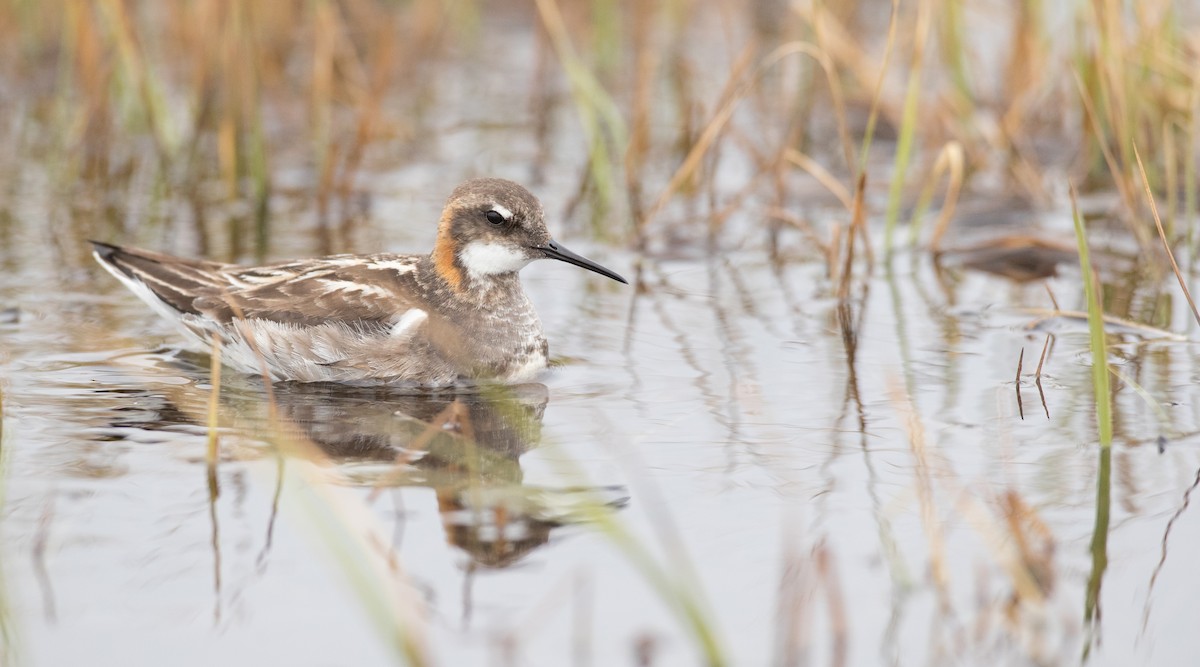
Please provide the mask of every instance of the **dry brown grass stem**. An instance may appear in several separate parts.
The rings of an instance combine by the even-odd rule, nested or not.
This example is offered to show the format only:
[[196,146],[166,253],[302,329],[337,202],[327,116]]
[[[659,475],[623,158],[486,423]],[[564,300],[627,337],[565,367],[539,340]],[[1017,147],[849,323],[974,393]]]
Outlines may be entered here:
[[[1102,100],[1107,104],[1108,116],[1117,148],[1126,166],[1131,166],[1129,152],[1134,140],[1132,128],[1137,114],[1136,101],[1128,95],[1126,79],[1130,71],[1124,64],[1137,58],[1129,52],[1126,34],[1126,8],[1122,0],[1093,0],[1089,5],[1095,13],[1094,26],[1097,30],[1097,46],[1101,57],[1096,66],[1096,80]],[[1128,180],[1125,185],[1130,214],[1135,213],[1132,180],[1130,176],[1113,173],[1114,179]],[[1104,141],[1098,133],[1097,141]]]
[[1039,358],[1038,364],[1035,371],[1035,377],[1039,383],[1040,381],[1044,365],[1051,340],[1051,335],[1047,334],[1042,351]]
[[[867,163],[879,115],[884,106],[883,88],[887,77],[888,67],[894,50],[899,20],[899,0],[892,0],[884,52],[876,75],[873,79],[870,110],[862,140],[857,168],[858,177],[856,181],[856,205],[860,210],[862,206],[862,191],[866,186]],[[868,254],[872,270],[874,263],[874,254],[865,223],[861,227],[862,239],[868,250]],[[894,122],[899,123],[903,113],[893,110],[891,116]],[[869,76],[860,76],[860,81],[865,85],[873,78]],[[821,15],[829,17],[829,12],[825,11]],[[832,21],[832,25],[837,25],[837,21]]]
[[841,202],[848,212],[852,212],[854,208],[854,200],[850,193],[841,182],[819,163],[803,153],[792,148],[787,148],[784,155],[786,160],[799,167],[812,176],[833,195]]
[[[926,187],[926,192],[932,195],[932,188],[940,179],[943,172],[949,171],[949,181],[939,216],[930,243],[930,249],[935,255],[939,253],[941,243],[953,217],[964,178],[964,154],[962,145],[956,141],[951,141],[940,151]],[[927,202],[927,196],[923,193],[921,200]]]
[[208,427],[206,457],[206,461],[210,469],[215,466],[219,458],[219,412],[221,381],[221,337],[215,334],[212,337],[212,345],[210,363],[211,387],[208,405]]
[[136,37],[132,19],[125,3],[115,0],[101,0],[100,8],[109,25],[120,56],[122,65],[140,99],[147,124],[151,129],[160,160],[165,164],[171,151],[165,115],[139,42]]
[[1043,282],[1043,285],[1046,291],[1055,311],[1060,311],[1061,309],[1057,300],[1048,282]]
[[[634,76],[629,126],[629,135],[624,157],[624,170],[631,217],[636,221],[642,220],[644,211],[643,170],[651,148],[651,111],[656,73],[661,59],[656,45],[657,41],[649,34],[654,21],[653,2],[640,2],[633,5],[634,18],[631,34],[634,52]],[[643,248],[645,242],[642,225],[635,225],[638,247]]]
[[[839,277],[838,300],[845,302],[849,296],[856,246],[855,239],[859,237],[858,230],[865,228],[866,223],[865,206],[865,184],[866,174],[863,172],[859,174],[858,183],[855,189],[855,197],[850,228],[846,235],[846,248]],[[870,250],[870,243],[863,243],[866,247]]]
[[831,272],[836,262],[837,243],[839,238],[837,234],[841,230],[837,225],[832,228],[835,233],[831,243],[822,240],[810,222],[790,211],[779,208],[771,208],[766,213],[770,218],[784,223],[799,231],[806,239],[810,243],[820,251],[824,257],[827,270],[827,277],[831,277]]
[[1192,296],[1174,256],[1162,224],[1155,200],[1143,162],[1135,142],[1133,149],[1143,186],[1143,190],[1153,216],[1158,234],[1178,282],[1197,323],[1200,324],[1200,313]]
[[833,60],[821,47],[807,42],[797,41],[781,45],[762,60],[754,77],[752,85],[768,71],[790,56],[797,55],[807,55],[821,67],[827,84],[829,88],[839,140],[843,150],[847,170],[853,174],[855,165],[854,150],[846,119],[846,110],[842,88]]
[[814,27],[814,31],[821,35],[822,52],[830,54],[833,61],[844,65],[854,76],[860,88],[873,90],[871,111],[867,126],[869,136],[881,111],[893,122],[899,124],[901,116],[901,106],[882,94],[897,32],[899,12],[899,0],[891,0],[892,10],[882,62],[876,63],[864,48],[862,39],[850,31],[824,3],[803,3],[797,6],[796,12]]
[[317,205],[318,209],[318,224],[324,227],[327,222],[328,195],[333,181],[336,146],[331,140],[332,111],[335,74],[335,52],[337,44],[336,9],[329,0],[316,0],[310,5],[313,12],[312,27],[312,56],[310,78],[310,112],[313,118],[312,137],[318,175]]
[[373,53],[367,87],[361,101],[355,131],[343,164],[337,188],[341,197],[348,198],[353,188],[353,178],[357,174],[368,145],[376,133],[376,129],[382,122],[384,99],[391,81],[397,57],[395,45],[397,41],[390,37],[397,31],[396,21],[390,15],[376,17],[370,42],[378,47]]
[[841,225],[834,225],[830,227],[830,239],[825,248],[827,257],[827,276],[832,284],[840,281],[840,267],[837,261],[841,245],[841,239],[843,228]]
[[[911,58],[908,65],[904,98],[904,109],[895,146],[885,217],[884,242],[885,252],[890,259],[894,250],[893,239],[901,208],[909,168],[913,161],[921,104],[922,79],[925,56],[934,8],[932,0],[918,0],[917,5]],[[926,117],[931,116],[927,110]]]
[[1023,404],[1021,396],[1021,380],[1023,365],[1024,349],[1022,346],[1019,356],[1015,379],[1016,400],[1019,411],[1020,419],[1024,420],[1023,408]]
[[645,226],[658,215],[670,199],[693,175],[710,149],[720,136],[724,127],[732,116],[737,102],[745,96],[738,84],[744,72],[750,65],[753,49],[747,46],[734,62],[724,89],[720,96],[716,112],[704,128],[679,167],[675,171],[668,183],[639,225]]
[[1035,373],[1035,385],[1038,390],[1040,400],[1047,418],[1050,418],[1046,396],[1042,383],[1042,372],[1051,340],[1051,335],[1047,334]]
[[[1103,321],[1106,326],[1122,328],[1136,333],[1144,338],[1156,338],[1179,342],[1184,342],[1188,339],[1180,334],[1170,331],[1106,313],[1103,317]],[[1032,330],[1049,320],[1057,318],[1087,322],[1087,311],[1037,309],[1033,308],[1022,311],[1035,316],[1033,320],[1025,325],[1026,330]]]
[[[1104,131],[1099,121],[1095,107],[1078,72],[1072,72],[1089,126],[1101,151],[1115,186],[1119,193],[1128,213],[1132,216],[1136,210],[1131,183],[1127,177],[1122,171],[1105,137]],[[1141,247],[1147,247],[1148,239],[1144,230],[1141,226],[1129,222],[1128,226],[1137,239]]]
[[730,217],[742,209],[744,202],[756,193],[757,181],[764,175],[760,173],[748,182],[728,199],[719,209],[714,209],[708,216],[709,221],[708,230],[710,237],[718,231]]
[[1036,94],[1038,82],[1042,79],[1048,44],[1041,26],[1041,18],[1031,2],[1023,0],[1013,4],[1016,15],[1012,31],[1008,59],[1003,72],[1004,93],[1001,97],[1009,103],[1001,116],[1000,125],[1008,136],[1018,135],[1024,126],[1032,97]]
[[644,225],[655,218],[679,189],[692,178],[704,159],[715,145],[740,102],[746,98],[766,73],[787,57],[803,54],[809,56],[821,66],[830,88],[839,135],[845,152],[848,168],[853,169],[853,152],[845,117],[845,107],[839,81],[832,61],[827,54],[818,47],[808,42],[792,42],[779,47],[765,57],[748,77],[742,77],[750,67],[754,49],[748,45],[736,59],[731,69],[731,73],[718,99],[717,110],[706,125],[682,162],[640,224]]

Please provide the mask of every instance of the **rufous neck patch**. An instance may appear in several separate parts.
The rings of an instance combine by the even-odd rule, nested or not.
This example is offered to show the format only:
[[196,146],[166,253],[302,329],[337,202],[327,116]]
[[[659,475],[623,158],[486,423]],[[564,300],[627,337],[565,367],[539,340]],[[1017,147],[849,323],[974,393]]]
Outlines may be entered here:
[[457,243],[452,234],[450,212],[446,211],[439,223],[439,231],[433,254],[434,266],[438,274],[457,292],[462,292],[464,277],[461,269],[456,262]]

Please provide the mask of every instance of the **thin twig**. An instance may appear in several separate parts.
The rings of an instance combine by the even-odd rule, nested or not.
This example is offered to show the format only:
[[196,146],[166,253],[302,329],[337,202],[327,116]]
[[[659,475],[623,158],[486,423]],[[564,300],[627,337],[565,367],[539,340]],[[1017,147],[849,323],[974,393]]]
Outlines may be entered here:
[[1143,186],[1156,226],[1158,234],[1169,259],[1178,282],[1198,324],[1200,324],[1200,313],[1186,283],[1167,240],[1143,162],[1135,142],[1133,146],[1134,153],[1141,177]]
[[1024,349],[1022,346],[1019,356],[1015,380],[1016,398],[1017,404],[1019,409],[1020,419],[1024,420],[1023,405],[1021,397],[1021,379],[1023,364]]
[[856,190],[850,230],[847,236],[846,251],[839,282],[838,295],[839,301],[844,302],[848,299],[855,255],[855,231],[861,226],[865,226],[865,202],[864,204],[866,175],[864,171],[859,177]]
[[1035,377],[1038,382],[1040,382],[1044,363],[1050,342],[1051,338],[1051,334],[1047,334],[1043,349],[1039,358],[1039,361],[1035,373]]
[[1050,419],[1048,407],[1044,390],[1041,381],[1043,365],[1045,361],[1051,340],[1051,334],[1047,334],[1046,340],[1035,372],[1035,384],[1038,390],[1040,399],[1047,419]]
[[1060,312],[1061,309],[1053,292],[1048,282],[1043,282],[1043,285],[1046,290],[1049,297],[1053,305],[1056,312]]
[[214,334],[212,338],[212,348],[210,364],[211,386],[208,408],[208,431],[206,455],[206,463],[210,468],[215,466],[219,457],[219,439],[218,428],[219,402],[221,382],[221,343],[219,335]]

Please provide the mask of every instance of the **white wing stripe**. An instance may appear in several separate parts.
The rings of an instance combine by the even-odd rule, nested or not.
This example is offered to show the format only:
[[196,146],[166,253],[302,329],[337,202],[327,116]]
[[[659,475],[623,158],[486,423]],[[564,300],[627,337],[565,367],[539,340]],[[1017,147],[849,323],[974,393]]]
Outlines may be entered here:
[[407,338],[412,336],[420,326],[423,323],[428,319],[428,313],[422,309],[416,308],[411,308],[405,312],[393,326],[390,333],[393,338]]

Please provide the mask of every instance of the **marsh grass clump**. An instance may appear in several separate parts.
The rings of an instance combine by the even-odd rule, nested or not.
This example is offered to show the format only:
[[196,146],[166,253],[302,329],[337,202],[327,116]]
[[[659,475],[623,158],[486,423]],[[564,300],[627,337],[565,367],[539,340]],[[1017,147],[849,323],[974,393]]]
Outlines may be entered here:
[[[241,0],[184,4],[94,0],[89,2],[7,3],[0,10],[6,86],[23,92],[4,104],[35,122],[16,136],[23,150],[58,153],[68,175],[111,177],[145,164],[170,191],[194,191],[215,178],[224,197],[250,204],[246,236],[257,247],[269,241],[276,165],[303,162],[311,168],[317,224],[328,225],[356,189],[356,177],[373,151],[395,156],[400,146],[436,129],[437,80],[467,61],[488,57],[475,44],[497,12],[514,12],[537,42],[538,74],[529,78],[531,108],[501,111],[501,122],[531,123],[543,143],[569,140],[585,153],[575,203],[585,203],[594,234],[652,250],[666,236],[720,234],[730,218],[755,218],[762,205],[798,212],[793,193],[812,178],[848,203],[862,171],[887,191],[886,204],[866,203],[885,220],[884,245],[890,252],[905,209],[926,210],[939,174],[951,174],[943,215],[953,210],[953,195],[968,197],[997,183],[1037,202],[1049,201],[1048,175],[1066,169],[1089,188],[1113,188],[1120,195],[1129,231],[1144,245],[1154,236],[1142,219],[1134,147],[1138,142],[1152,189],[1165,197],[1165,232],[1195,240],[1186,221],[1196,215],[1195,156],[1199,82],[1184,12],[1168,1],[1140,3],[1129,13],[1116,1],[1079,3],[1066,12],[1039,2],[1018,2],[1004,23],[968,1],[892,3],[886,20],[867,3],[813,4],[706,2],[593,3],[581,9],[543,0],[524,10],[488,10],[470,3],[387,3],[370,0],[258,3]],[[571,121],[553,121],[555,101],[543,93],[556,77],[569,92]],[[981,59],[970,35],[981,31],[995,53]],[[543,174],[550,151],[542,150],[534,170]],[[627,215],[632,225],[612,225],[610,218]]]
[[[58,174],[66,188],[90,182],[110,183],[133,171],[146,170],[166,189],[193,201],[210,196],[208,182],[220,183],[218,200],[246,202],[252,212],[247,237],[260,247],[268,240],[274,163],[309,163],[314,176],[311,186],[319,224],[327,224],[332,200],[349,197],[369,148],[382,139],[403,139],[417,135],[427,61],[438,56],[447,37],[443,24],[453,19],[467,24],[462,12],[450,16],[440,3],[427,1],[395,5],[371,2],[256,3],[240,0],[194,3],[161,3],[97,0],[90,2],[6,3],[0,9],[0,33],[6,36],[7,85],[19,87],[23,94],[5,106],[20,105],[30,122],[17,138],[23,150],[49,157],[64,165]],[[200,229],[202,248],[214,230]],[[397,104],[396,89],[404,89],[403,105]],[[235,255],[242,236],[235,233]]]
[[[1197,252],[1200,73],[1196,18],[1172,0],[986,3],[964,0],[814,2],[677,0],[506,3],[360,0],[157,2],[146,0],[13,0],[0,7],[0,137],[12,151],[0,163],[9,184],[29,165],[46,175],[48,193],[81,222],[55,235],[56,249],[96,237],[147,234],[190,214],[199,255],[268,255],[272,241],[310,223],[316,252],[361,251],[349,233],[367,175],[411,164],[432,165],[430,181],[453,182],[433,156],[445,147],[455,170],[510,168],[557,186],[564,215],[601,242],[628,247],[640,256],[638,293],[666,313],[662,293],[685,301],[695,295],[670,284],[656,258],[716,258],[730,248],[766,248],[773,264],[798,256],[821,264],[812,301],[828,299],[846,368],[845,427],[866,436],[890,404],[908,438],[913,500],[924,537],[931,589],[941,627],[962,627],[947,520],[964,519],[986,546],[1011,602],[996,631],[1006,641],[1039,624],[1045,601],[1054,593],[1055,543],[1034,500],[1013,490],[980,501],[939,450],[939,434],[924,421],[907,341],[899,352],[907,377],[886,402],[863,397],[855,366],[878,252],[901,316],[896,255],[915,250],[1031,284],[1078,260],[1086,313],[1054,309],[1052,316],[1087,320],[1091,370],[1087,407],[1095,411],[1099,458],[1085,620],[1097,619],[1110,523],[1114,395],[1124,385],[1150,395],[1110,369],[1112,329],[1131,320],[1097,282],[1105,244],[1134,246],[1137,264],[1161,278],[1169,264],[1199,326],[1188,283]],[[319,543],[333,553],[369,615],[408,664],[434,663],[422,607],[392,553],[381,549],[370,490],[364,503],[343,492],[331,461],[271,414],[271,445],[307,463],[289,491]],[[624,557],[665,604],[701,659],[716,665],[734,661],[682,548],[660,557],[651,539],[636,534],[599,498],[583,497],[578,513]],[[819,542],[809,554],[788,552],[777,621],[780,657],[801,660],[809,638],[813,590],[825,596],[836,663],[856,633],[831,543]],[[1031,234],[994,234],[983,244],[952,247],[948,235],[962,226],[966,204],[990,197],[1019,202],[1026,211],[1053,209],[1072,221],[1075,245]],[[488,469],[512,470],[513,460],[479,451],[469,414],[457,403],[424,424],[406,455],[414,458],[448,439],[457,447],[463,498],[482,513]],[[213,347],[206,456],[215,541],[222,444],[220,350]],[[1097,218],[1115,222],[1104,236],[1080,210],[1069,184],[1111,202]],[[0,239],[12,239],[19,185],[0,185]],[[916,585],[900,553],[883,548],[900,596]],[[502,100],[454,89],[456,82],[501,81]],[[1033,374],[1047,419],[1052,414],[1041,381],[1051,345],[1048,334]],[[0,638],[9,647],[13,623],[0,580]],[[303,216],[281,215],[281,191],[302,199]],[[1022,350],[1017,356],[1017,401],[1029,366]],[[733,378],[731,406],[756,383]],[[482,554],[485,564],[510,564],[515,552]],[[150,214],[127,201],[149,192]],[[951,307],[924,293],[930,314]],[[265,382],[264,401],[275,412],[273,388]],[[211,209],[234,210],[217,225]],[[413,461],[397,458],[397,476]]]

